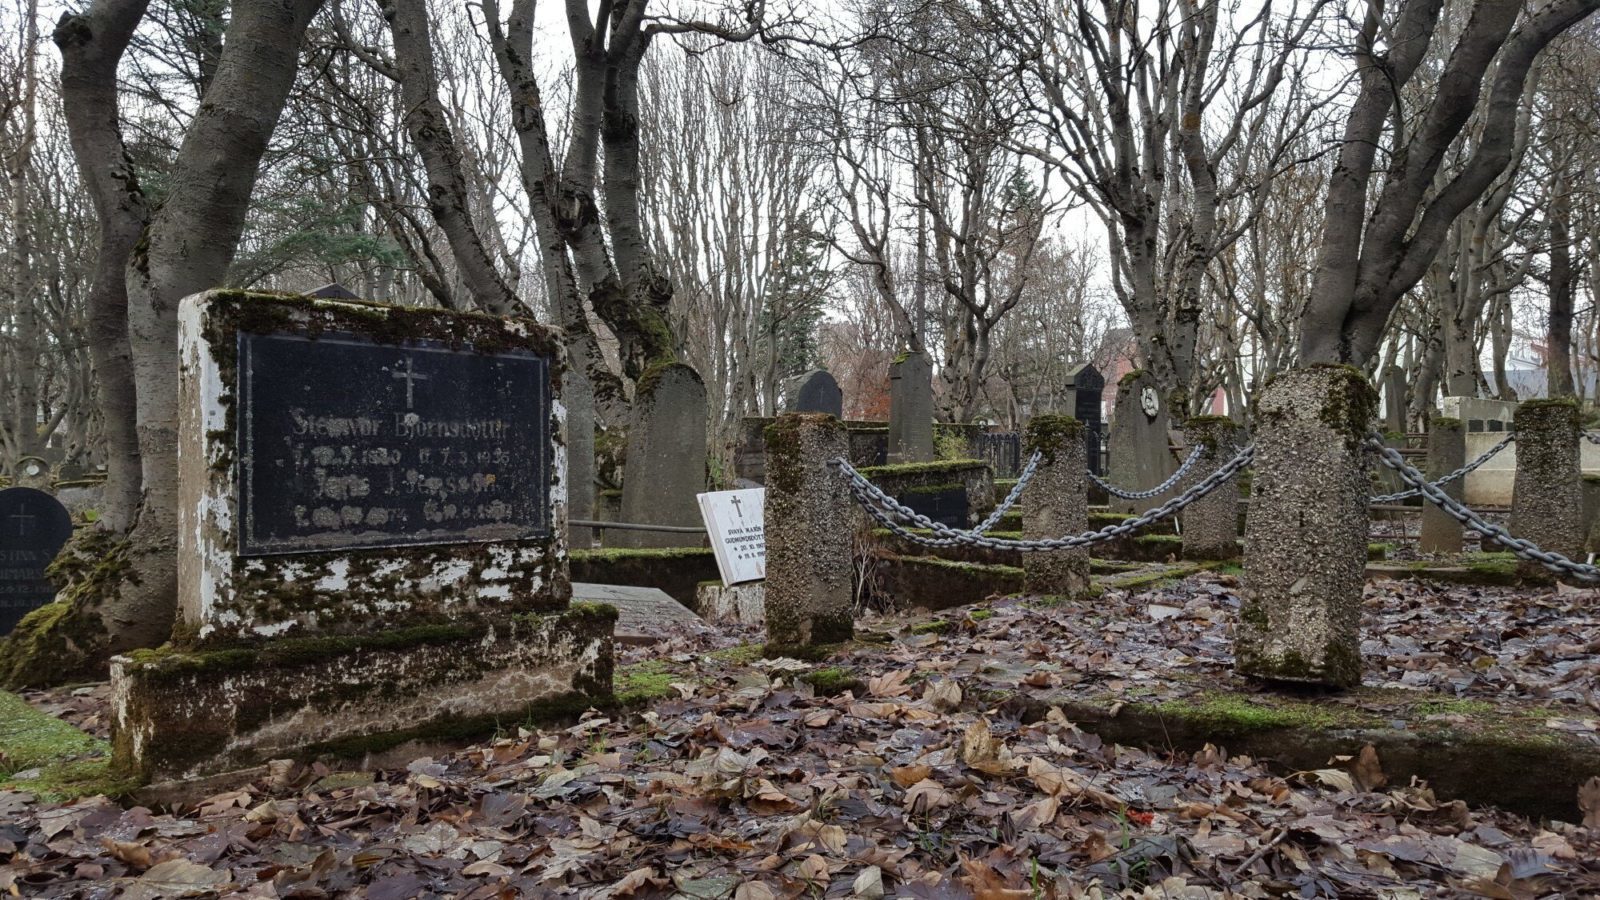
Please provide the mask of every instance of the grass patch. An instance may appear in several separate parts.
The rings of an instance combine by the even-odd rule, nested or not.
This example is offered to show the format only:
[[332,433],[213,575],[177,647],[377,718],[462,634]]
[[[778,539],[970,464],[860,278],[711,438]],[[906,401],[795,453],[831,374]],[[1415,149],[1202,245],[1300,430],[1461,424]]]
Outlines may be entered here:
[[1212,693],[1189,699],[1169,701],[1155,706],[1154,710],[1164,716],[1187,721],[1221,737],[1292,728],[1329,729],[1345,724],[1339,710],[1327,704],[1300,703],[1281,701],[1273,702],[1226,693]]
[[1495,714],[1499,711],[1494,704],[1479,700],[1461,699],[1442,699],[1425,701],[1414,705],[1410,711],[1413,716],[1449,715],[1480,716]]
[[865,685],[852,669],[838,666],[830,666],[815,669],[801,676],[801,680],[811,685],[818,694],[831,696],[850,691],[861,692]]
[[[0,690],[0,789],[24,790],[50,802],[97,794],[115,796],[128,792],[136,783],[130,780],[112,778],[108,769],[110,748],[108,744],[36,709],[14,694]],[[39,775],[18,781],[12,776],[37,769]]]
[[662,660],[647,660],[635,664],[619,667],[614,674],[614,687],[616,702],[623,707],[637,706],[676,696],[676,690],[671,687],[671,683],[684,680],[684,675]]
[[759,644],[743,644],[713,652],[708,656],[712,659],[737,665],[751,665],[762,658],[763,647]]

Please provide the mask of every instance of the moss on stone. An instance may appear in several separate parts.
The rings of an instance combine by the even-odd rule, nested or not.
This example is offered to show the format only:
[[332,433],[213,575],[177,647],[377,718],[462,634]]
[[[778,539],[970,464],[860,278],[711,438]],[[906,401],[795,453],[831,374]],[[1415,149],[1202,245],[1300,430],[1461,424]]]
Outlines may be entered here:
[[1248,697],[1232,693],[1208,692],[1189,698],[1157,704],[1150,708],[1162,715],[1184,720],[1221,739],[1261,732],[1293,728],[1325,729],[1343,725],[1342,708],[1326,704],[1304,703],[1274,699]]
[[666,547],[664,548],[611,548],[577,549],[570,551],[570,559],[586,561],[591,560],[619,561],[632,559],[651,560],[663,560],[714,557],[714,552],[711,548],[689,547]]
[[968,612],[968,618],[975,622],[988,620],[994,616],[995,612],[990,609],[977,609]]
[[1145,375],[1145,371],[1141,369],[1133,369],[1121,376],[1118,381],[1119,386],[1127,385],[1141,378]]
[[1362,371],[1356,367],[1343,364],[1317,363],[1308,368],[1326,370],[1343,377],[1343,385],[1330,385],[1318,418],[1326,427],[1345,438],[1350,447],[1357,447],[1365,439],[1377,411],[1378,395]]
[[954,630],[954,623],[941,619],[935,619],[930,621],[914,624],[909,630],[912,635],[941,634]]
[[837,695],[848,691],[861,692],[865,685],[852,669],[839,666],[828,666],[811,670],[800,677],[802,681],[812,686],[818,694],[828,696]]
[[[883,477],[917,475],[943,475],[961,473],[988,465],[976,459],[958,459],[923,462],[910,462],[867,467],[858,469],[860,474],[870,480]],[[769,435],[769,452],[771,447]]]
[[1035,416],[1027,423],[1022,452],[1025,457],[1030,457],[1037,452],[1045,463],[1053,465],[1060,450],[1081,440],[1084,428],[1082,423],[1070,416],[1050,414]]
[[964,485],[960,483],[939,483],[939,484],[915,486],[901,490],[897,493],[901,497],[933,495],[947,492],[964,490]]
[[1461,419],[1453,417],[1437,416],[1430,418],[1429,422],[1431,428],[1449,430],[1460,429],[1465,426]]

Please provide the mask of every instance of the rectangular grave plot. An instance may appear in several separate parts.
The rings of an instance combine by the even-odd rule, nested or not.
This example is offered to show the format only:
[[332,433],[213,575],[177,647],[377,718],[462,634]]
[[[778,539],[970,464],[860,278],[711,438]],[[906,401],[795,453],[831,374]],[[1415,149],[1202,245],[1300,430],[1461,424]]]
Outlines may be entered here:
[[536,539],[549,535],[550,396],[548,359],[527,351],[489,353],[421,341],[398,347],[347,335],[240,334],[237,401],[238,555],[250,556],[425,545]]

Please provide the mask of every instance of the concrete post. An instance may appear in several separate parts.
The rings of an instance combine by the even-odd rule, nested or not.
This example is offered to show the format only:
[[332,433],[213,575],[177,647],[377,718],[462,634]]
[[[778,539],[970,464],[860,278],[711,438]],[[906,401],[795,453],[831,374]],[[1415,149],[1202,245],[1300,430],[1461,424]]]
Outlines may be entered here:
[[[1465,425],[1460,419],[1439,417],[1430,420],[1426,474],[1429,480],[1433,482],[1465,465]],[[1463,528],[1459,522],[1424,498],[1421,516],[1420,546],[1421,552],[1459,554],[1463,548]],[[1466,478],[1462,477],[1442,488],[1451,498],[1459,501],[1463,499]]]
[[848,436],[843,423],[829,415],[792,413],[781,416],[764,430],[767,451],[765,507],[767,655],[794,655],[797,649],[851,639],[853,634],[852,601],[853,502],[843,478],[827,461],[848,455]]
[[[1581,415],[1577,402],[1569,398],[1528,401],[1519,405],[1514,414],[1517,454],[1509,529],[1514,536],[1527,540],[1542,548],[1577,560],[1585,542],[1582,518],[1582,485],[1579,454]],[[1536,563],[1524,562],[1518,568],[1528,574],[1548,575],[1548,571]]]
[[[1205,560],[1236,559],[1240,554],[1238,527],[1239,483],[1235,477],[1213,489],[1211,493],[1193,502],[1181,514],[1184,559]],[[1177,491],[1181,491],[1204,479],[1234,457],[1241,447],[1242,429],[1227,416],[1199,416],[1188,418],[1183,427],[1189,446],[1201,448],[1201,455]]]
[[1246,522],[1245,573],[1235,653],[1239,673],[1272,680],[1345,687],[1358,685],[1361,675],[1359,629],[1368,533],[1368,482],[1363,445],[1377,407],[1377,393],[1358,370],[1348,366],[1318,365],[1286,371],[1268,384],[1256,399],[1255,458],[1250,510]]
[[[1023,535],[1025,539],[1055,538],[1080,533],[1088,529],[1085,464],[1084,431],[1082,424],[1072,417],[1057,415],[1040,415],[1027,424],[1024,454],[1030,457],[1035,450],[1042,452],[1042,459],[1032,482],[1023,495]],[[1078,549],[1022,553],[1025,590],[1029,594],[1080,597],[1089,591],[1090,559],[1087,547]]]

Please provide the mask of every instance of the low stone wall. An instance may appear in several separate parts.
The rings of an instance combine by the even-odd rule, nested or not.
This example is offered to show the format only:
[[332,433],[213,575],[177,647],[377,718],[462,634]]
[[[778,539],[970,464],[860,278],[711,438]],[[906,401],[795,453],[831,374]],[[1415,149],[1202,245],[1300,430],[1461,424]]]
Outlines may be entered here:
[[[1512,505],[1517,456],[1517,443],[1513,441],[1478,469],[1464,477],[1464,502],[1471,507],[1508,507]],[[1465,433],[1465,457],[1468,462],[1476,459],[1506,436],[1504,432],[1481,431]],[[1600,475],[1600,446],[1580,438],[1580,469],[1587,475]]]
[[920,463],[909,463],[861,468],[860,473],[889,495],[899,498],[920,490],[937,489],[945,486],[958,484],[964,487],[968,502],[968,525],[976,525],[996,506],[992,471],[986,463],[969,459]]
[[387,750],[406,741],[486,736],[504,722],[575,713],[612,696],[611,640],[617,612],[609,606],[577,605],[553,615],[526,614],[485,622],[420,626],[365,635],[285,639],[259,649],[139,651],[113,659],[113,771],[143,780],[195,777],[238,769],[275,758],[349,757]]
[[890,607],[938,610],[981,602],[990,596],[1020,593],[1023,586],[1023,571],[1017,567],[951,561],[934,557],[904,556],[884,553],[875,555],[867,567],[869,581],[866,592],[870,600]]
[[[733,448],[734,476],[765,484],[765,447],[764,428],[776,420],[770,417],[747,417],[742,420],[740,431]],[[889,429],[886,421],[845,420],[851,464],[858,468],[884,465],[887,459]],[[936,442],[955,434],[962,439],[961,447],[966,448],[985,427],[975,423],[933,423]]]
[[665,548],[637,549],[610,548],[587,550],[574,550],[570,552],[571,581],[595,584],[627,585],[658,588],[691,610],[696,610],[697,589],[701,582],[721,578],[713,551],[709,548]]

